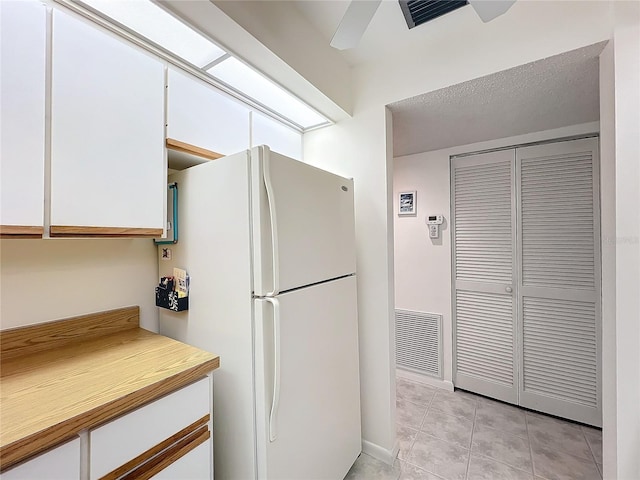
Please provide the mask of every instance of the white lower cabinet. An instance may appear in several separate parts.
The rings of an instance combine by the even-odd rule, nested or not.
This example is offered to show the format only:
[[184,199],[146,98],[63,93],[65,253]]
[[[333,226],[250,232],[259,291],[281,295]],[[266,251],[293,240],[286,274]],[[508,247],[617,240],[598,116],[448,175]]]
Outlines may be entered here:
[[81,451],[79,437],[52,449],[2,473],[0,477],[3,480],[32,480],[37,479],[60,480],[65,480],[80,479]]
[[204,480],[213,478],[213,451],[211,435],[212,415],[212,377],[208,376],[93,429],[83,432],[76,438],[7,470],[0,475],[0,480],[33,480],[37,479],[58,480],[92,480],[141,479]]
[[[91,480],[103,478],[156,478],[192,478],[203,479],[212,478],[212,453],[209,427],[211,416],[211,389],[210,378],[204,378],[90,431],[89,466]],[[189,476],[179,475],[171,477],[162,472],[167,468],[177,472],[191,472]]]
[[212,452],[212,442],[210,438],[151,478],[155,480],[200,480],[206,478],[212,478],[211,474],[210,463]]

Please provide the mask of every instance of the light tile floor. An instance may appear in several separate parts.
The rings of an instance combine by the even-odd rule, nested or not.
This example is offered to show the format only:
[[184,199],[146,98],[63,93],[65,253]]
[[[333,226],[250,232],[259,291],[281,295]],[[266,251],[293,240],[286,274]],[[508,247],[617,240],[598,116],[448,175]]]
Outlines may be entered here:
[[602,436],[599,430],[530,411],[462,391],[452,392],[397,378],[397,435],[400,445],[398,457],[393,467],[364,454],[360,456],[344,480],[563,480],[600,480],[602,469]]

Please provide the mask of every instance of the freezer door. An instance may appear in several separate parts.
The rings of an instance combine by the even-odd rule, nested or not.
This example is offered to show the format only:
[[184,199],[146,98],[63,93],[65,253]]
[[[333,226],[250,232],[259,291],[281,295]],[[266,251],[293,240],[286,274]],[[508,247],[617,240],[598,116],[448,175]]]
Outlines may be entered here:
[[277,297],[255,300],[255,345],[258,478],[271,480],[290,479],[303,479],[342,480],[361,451],[360,406],[355,275],[345,278],[286,293]]
[[355,247],[353,181],[270,151],[267,146],[252,148],[251,162],[252,174],[252,216],[254,251],[254,289],[256,296],[274,295],[280,292],[355,273]]

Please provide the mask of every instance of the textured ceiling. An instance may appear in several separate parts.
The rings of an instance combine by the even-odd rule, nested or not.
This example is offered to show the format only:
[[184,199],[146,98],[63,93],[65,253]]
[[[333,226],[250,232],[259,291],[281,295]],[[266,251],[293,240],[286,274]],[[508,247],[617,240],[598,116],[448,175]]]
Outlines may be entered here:
[[404,100],[388,105],[393,114],[394,157],[434,150],[594,121],[599,120],[599,75],[598,56],[604,47],[604,42],[555,56]]

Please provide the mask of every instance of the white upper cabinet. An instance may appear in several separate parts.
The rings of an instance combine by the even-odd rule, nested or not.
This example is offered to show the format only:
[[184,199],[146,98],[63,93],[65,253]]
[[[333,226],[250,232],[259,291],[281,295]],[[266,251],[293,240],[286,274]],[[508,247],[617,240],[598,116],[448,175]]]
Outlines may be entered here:
[[77,17],[55,10],[53,14],[52,74],[51,191],[51,235],[96,235],[159,236],[163,231],[166,187],[166,163],[164,145],[164,64],[135,47]]
[[31,1],[19,2],[0,1],[0,60],[0,92],[1,115],[0,125],[0,233],[5,234],[23,234],[40,236],[43,231],[44,201],[45,96],[46,9],[40,2]]
[[168,74],[167,123],[167,137],[188,144],[224,155],[235,153],[249,148],[249,108],[201,81],[169,68]]
[[267,145],[273,151],[297,160],[302,160],[302,134],[294,129],[290,128],[275,120],[255,111],[252,114],[252,139],[251,146]]

